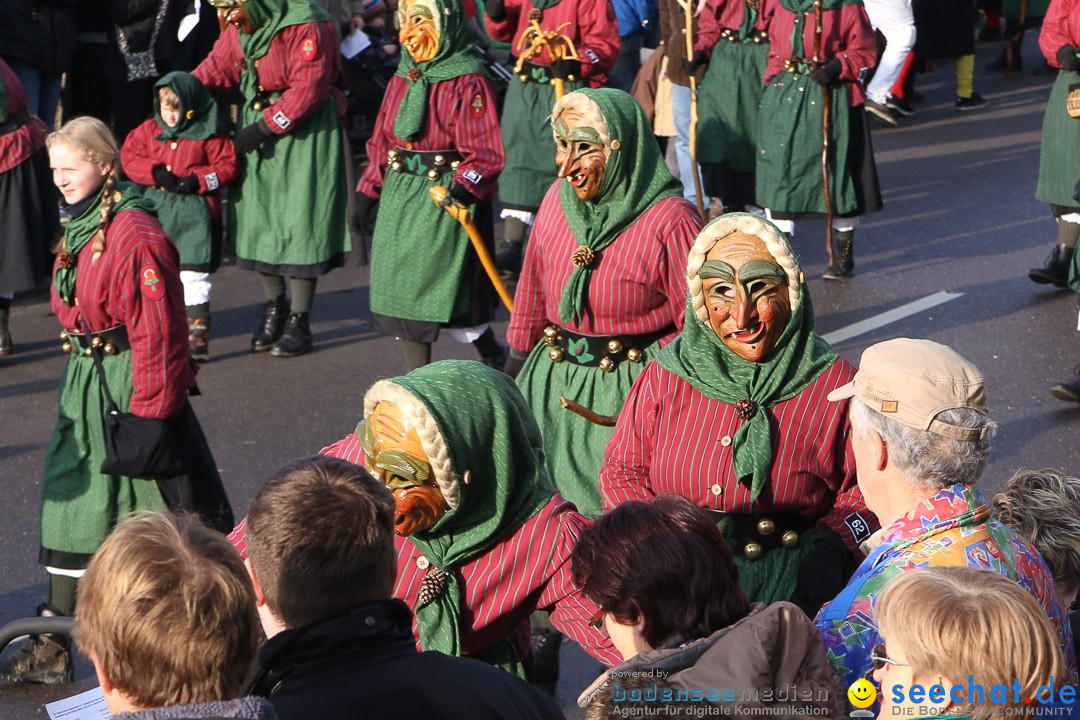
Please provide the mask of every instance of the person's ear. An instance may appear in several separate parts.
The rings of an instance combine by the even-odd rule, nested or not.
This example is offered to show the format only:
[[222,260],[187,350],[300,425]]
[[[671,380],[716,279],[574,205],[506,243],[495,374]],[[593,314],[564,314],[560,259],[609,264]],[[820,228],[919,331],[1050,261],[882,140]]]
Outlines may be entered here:
[[95,651],[90,648],[87,653],[92,663],[100,686],[104,695],[108,695],[115,690],[115,686],[111,681],[103,668],[99,659]]
[[265,597],[259,580],[255,572],[251,563],[250,558],[243,558],[244,565],[252,582],[255,594],[256,602],[257,607],[261,607],[266,605]]
[[882,437],[876,430],[867,429],[867,439],[870,445],[870,458],[873,463],[876,470],[883,471],[887,466],[889,462],[889,457],[888,446]]
[[113,167],[112,163],[108,163],[106,162],[101,165],[100,169],[100,173],[102,177],[108,176],[112,171]]

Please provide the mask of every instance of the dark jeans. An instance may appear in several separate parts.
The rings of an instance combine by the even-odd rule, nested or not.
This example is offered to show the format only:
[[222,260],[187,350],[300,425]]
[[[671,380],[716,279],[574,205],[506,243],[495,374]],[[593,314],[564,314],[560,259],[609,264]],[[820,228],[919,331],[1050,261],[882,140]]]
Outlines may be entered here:
[[608,86],[622,90],[629,93],[637,74],[641,67],[641,52],[644,41],[644,33],[640,31],[621,38],[621,48],[619,57],[614,67],[608,74]]
[[15,60],[6,60],[8,64],[21,82],[26,92],[28,110],[42,119],[50,131],[53,129],[54,121],[59,102],[61,86],[61,77],[59,73],[48,73],[23,62]]

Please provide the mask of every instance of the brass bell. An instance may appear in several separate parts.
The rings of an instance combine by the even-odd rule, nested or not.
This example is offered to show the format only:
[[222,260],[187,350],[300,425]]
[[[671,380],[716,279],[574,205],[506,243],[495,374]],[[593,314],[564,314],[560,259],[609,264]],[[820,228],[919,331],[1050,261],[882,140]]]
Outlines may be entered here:
[[445,164],[446,160],[445,156],[439,154],[434,157],[434,164],[437,166],[441,166]]
[[117,349],[115,345],[108,342],[104,344],[103,350],[104,354],[109,355],[114,355],[117,353]]
[[457,168],[460,164],[460,160],[455,160],[450,163],[451,168],[456,170]]
[[757,522],[757,531],[760,535],[765,536],[772,534],[776,528],[774,521],[767,518],[763,518]]
[[403,164],[399,161],[395,161],[391,163],[391,169],[397,172],[402,172],[403,168]]
[[632,348],[627,351],[627,359],[635,363],[641,363],[643,359],[643,355],[642,351],[636,348]]
[[72,343],[68,340],[64,340],[62,344],[62,351],[65,353],[70,353],[73,347]]
[[432,180],[437,180],[439,176],[439,172],[434,169],[430,169],[427,173],[427,177]]
[[264,106],[261,100],[255,100],[251,106],[254,111],[262,111]]
[[606,356],[601,359],[599,363],[599,367],[602,371],[606,372],[610,372],[614,370],[616,364],[610,357]]
[[69,333],[65,330],[61,330],[59,336],[61,340],[65,340],[69,337]]
[[575,82],[576,80],[576,76],[572,74],[571,74],[567,76],[567,81],[570,82]]
[[92,356],[92,351],[90,348],[86,348],[83,353],[84,355],[88,357]]
[[553,347],[558,344],[558,328],[554,326],[548,326],[544,328],[543,335],[543,339],[546,345]]
[[557,363],[563,361],[563,350],[560,348],[552,348],[548,353],[550,361]]
[[100,348],[104,344],[102,339],[99,337],[93,337],[91,341],[91,347],[96,348]]
[[399,152],[395,149],[391,149],[388,153],[388,160],[393,161],[398,160],[399,156]]
[[608,351],[613,354],[617,354],[623,351],[623,346],[621,342],[617,339],[613,339],[608,341],[607,346]]
[[763,553],[763,549],[760,544],[751,542],[746,545],[743,550],[744,556],[749,560],[754,560],[760,557]]
[[528,74],[523,73],[519,75],[519,78],[522,83],[526,83],[527,82],[529,78]]
[[782,545],[786,548],[794,548],[798,543],[799,539],[799,535],[797,532],[788,530],[782,535],[781,540]]

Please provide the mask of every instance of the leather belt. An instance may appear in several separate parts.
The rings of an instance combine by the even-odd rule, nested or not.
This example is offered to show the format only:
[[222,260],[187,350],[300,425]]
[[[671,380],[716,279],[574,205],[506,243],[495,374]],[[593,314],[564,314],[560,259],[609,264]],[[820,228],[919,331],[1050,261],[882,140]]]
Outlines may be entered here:
[[813,66],[812,62],[804,59],[794,58],[784,60],[784,69],[794,74],[810,74],[813,70]]
[[768,41],[768,34],[766,31],[759,29],[752,30],[745,38],[740,37],[739,31],[731,28],[724,28],[721,32],[720,38],[732,43],[748,43],[752,42],[758,44]]
[[67,331],[61,331],[60,336],[63,352],[92,356],[94,348],[100,348],[104,355],[115,355],[131,348],[125,324],[102,331],[91,333],[75,333]]
[[387,157],[388,166],[393,171],[406,173],[418,176],[426,176],[433,180],[438,179],[443,173],[451,172],[457,168],[463,158],[456,150],[417,151],[400,148],[396,148],[389,151]]
[[556,363],[569,360],[583,366],[598,367],[606,372],[612,372],[620,362],[627,361],[641,363],[644,359],[643,350],[674,330],[673,325],[656,332],[642,335],[596,336],[583,335],[555,325],[548,325],[543,332],[543,341],[549,348],[549,359]]
[[787,513],[738,514],[706,509],[737,551],[740,547],[742,554],[747,560],[755,560],[763,556],[766,552],[783,547],[791,549],[797,546],[801,535],[815,526],[816,522],[798,514]]
[[533,63],[525,60],[522,64],[522,70],[518,75],[519,80],[523,83],[534,82],[541,84],[550,84],[554,78],[552,74],[549,66]]

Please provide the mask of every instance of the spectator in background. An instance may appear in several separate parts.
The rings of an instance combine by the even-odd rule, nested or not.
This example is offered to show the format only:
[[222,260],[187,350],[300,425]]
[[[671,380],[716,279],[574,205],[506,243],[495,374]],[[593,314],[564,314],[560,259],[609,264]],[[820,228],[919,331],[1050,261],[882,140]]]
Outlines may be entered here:
[[975,0],[913,0],[912,5],[914,19],[917,32],[914,51],[922,59],[956,59],[956,90],[954,107],[958,111],[970,111],[984,108],[989,102],[974,90]]
[[898,78],[906,60],[916,41],[916,31],[912,9],[912,0],[865,0],[865,7],[872,26],[885,37],[886,44],[873,77],[866,89],[867,98],[865,109],[886,123],[894,126],[898,124],[896,114],[908,114],[906,104],[894,97],[890,91]]
[[[658,9],[663,51],[667,58],[667,76],[670,81],[672,105],[671,111],[675,127],[675,150],[678,167],[678,176],[683,188],[683,197],[696,206],[697,198],[689,149],[689,131],[691,112],[691,96],[689,77],[685,63],[687,59],[686,48],[686,29],[685,14],[678,0],[659,0]],[[692,28],[696,38],[698,31],[698,21],[695,17]],[[697,80],[699,88],[704,71],[697,71]],[[698,144],[700,149],[702,136],[699,131]],[[702,172],[699,166],[696,171]]]
[[126,521],[110,534],[93,558],[80,585],[80,600],[74,635],[81,650],[91,658],[110,714],[129,720],[178,720],[182,718],[235,718],[247,720],[275,720],[273,709],[265,700],[241,696],[242,682],[254,657],[258,640],[258,623],[253,590],[244,565],[225,537],[201,524],[195,517],[148,513]]
[[629,92],[641,66],[641,52],[651,24],[655,24],[657,17],[657,0],[611,0],[616,16],[620,41],[620,50],[618,58],[608,77],[607,86]]
[[50,132],[53,127],[61,91],[61,76],[69,67],[75,44],[75,27],[72,10],[76,4],[75,0],[4,0],[0,5],[0,56],[19,78],[26,94],[27,112],[40,118]]

